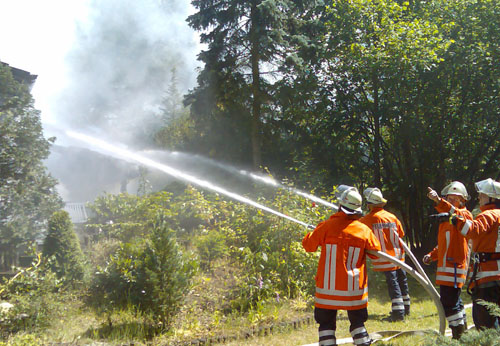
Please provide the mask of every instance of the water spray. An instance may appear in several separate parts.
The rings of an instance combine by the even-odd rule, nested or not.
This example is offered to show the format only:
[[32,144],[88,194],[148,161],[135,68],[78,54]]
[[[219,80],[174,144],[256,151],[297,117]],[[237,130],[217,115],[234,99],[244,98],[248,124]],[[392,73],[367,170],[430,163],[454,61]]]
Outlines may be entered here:
[[[279,212],[249,199],[191,175],[183,173],[178,170],[145,157],[126,149],[111,144],[99,139],[86,135],[72,131],[66,131],[66,134],[71,137],[87,143],[95,147],[108,152],[114,156],[129,161],[133,161],[152,168],[157,169],[176,178],[224,195],[238,201],[268,212],[293,222],[311,229],[316,227]],[[405,249],[410,254],[410,257],[417,267],[418,272],[403,262],[389,255],[380,251],[367,251],[368,253],[384,259],[400,267],[415,278],[426,290],[433,300],[437,308],[440,318],[440,325],[439,332],[444,335],[446,324],[444,310],[440,302],[439,295],[407,246],[401,241]],[[294,192],[323,204],[325,204],[335,209],[339,209],[335,205],[314,196],[294,190]],[[250,174],[255,179],[260,179],[276,186],[279,184],[270,178],[266,180],[262,177]]]
[[254,173],[248,172],[244,170],[241,170],[237,172],[251,178],[273,186],[281,188],[286,189],[294,193],[302,196],[313,201],[338,211],[338,206],[322,199],[313,195],[306,193],[294,188],[286,186],[278,182],[271,177],[261,176]]
[[[338,206],[323,199],[289,186],[287,186],[271,177],[255,173],[253,173],[243,169],[239,169],[229,165],[215,161],[200,155],[187,154],[185,153],[174,151],[171,152],[167,151],[146,151],[145,154],[167,153],[173,157],[178,157],[186,159],[191,159],[195,158],[197,162],[201,162],[207,165],[226,171],[235,175],[241,175],[245,177],[276,188],[285,189],[293,193],[301,196],[312,201],[330,208],[336,211],[338,210]],[[148,157],[152,157],[149,154]]]
[[152,168],[157,169],[173,177],[213,191],[229,197],[240,202],[244,203],[273,214],[306,227],[311,228],[312,226],[306,223],[272,209],[249,199],[245,197],[229,191],[221,187],[215,185],[207,181],[191,175],[183,173],[178,170],[150,159],[126,149],[117,146],[91,136],[69,130],[65,133],[71,137],[77,139],[109,153],[116,157],[129,161],[133,161]]

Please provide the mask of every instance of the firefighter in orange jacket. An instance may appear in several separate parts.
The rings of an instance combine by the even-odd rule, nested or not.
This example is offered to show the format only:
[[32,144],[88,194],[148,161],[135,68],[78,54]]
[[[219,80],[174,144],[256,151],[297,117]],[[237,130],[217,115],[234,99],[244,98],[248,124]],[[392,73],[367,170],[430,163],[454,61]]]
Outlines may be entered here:
[[356,188],[344,185],[340,185],[335,192],[340,206],[338,212],[334,214],[327,220],[322,222],[312,231],[303,238],[302,245],[307,252],[315,252],[321,245],[321,251],[316,278],[315,308],[314,315],[316,321],[319,325],[319,345],[336,345],[335,335],[337,310],[347,310],[350,323],[350,330],[355,346],[368,346],[372,342],[364,325],[368,317],[367,309],[368,295],[366,263],[366,250],[380,251],[380,244],[369,228],[360,222],[362,198]]
[[[404,237],[404,232],[401,223],[395,215],[383,209],[387,202],[378,188],[366,188],[363,193],[370,212],[359,220],[370,227],[377,238],[381,243],[382,251],[404,262],[404,250],[400,244],[400,238]],[[390,316],[383,320],[394,321],[399,321],[404,320],[405,315],[409,315],[410,311],[410,299],[406,274],[400,267],[382,259],[377,259],[372,261],[373,271],[380,271],[384,272],[392,305]]]
[[475,187],[479,194],[478,198],[481,212],[473,221],[465,219],[458,214],[453,216],[452,223],[456,225],[461,234],[467,238],[472,240],[472,248],[474,252],[475,262],[470,285],[472,289],[473,309],[473,318],[476,328],[480,329],[489,328],[499,328],[499,317],[491,315],[485,307],[478,300],[483,300],[500,306],[500,237],[499,233],[500,217],[500,183],[489,178],[475,183]]
[[[424,264],[429,264],[433,261],[437,261],[436,283],[440,286],[440,299],[444,309],[446,317],[454,339],[459,339],[466,328],[466,317],[464,307],[460,296],[463,285],[465,284],[468,264],[468,244],[466,238],[457,231],[457,228],[448,222],[441,222],[439,226],[438,235],[438,244],[431,252],[424,256],[423,260]],[[440,198],[435,190],[429,187],[427,196],[436,203],[435,208],[439,213],[457,214],[463,216],[465,219],[472,220],[472,215],[465,207],[465,203],[469,198],[468,194],[465,187],[461,182],[454,181],[443,189],[441,193],[445,198]]]

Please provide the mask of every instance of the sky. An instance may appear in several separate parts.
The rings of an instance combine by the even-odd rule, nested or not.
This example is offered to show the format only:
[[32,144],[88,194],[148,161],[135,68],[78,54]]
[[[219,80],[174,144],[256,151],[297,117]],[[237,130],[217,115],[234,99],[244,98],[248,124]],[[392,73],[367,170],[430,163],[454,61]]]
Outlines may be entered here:
[[32,90],[36,108],[42,111],[42,117],[46,119],[50,118],[50,102],[65,85],[65,57],[74,43],[74,36],[77,22],[84,22],[88,14],[90,0],[49,0],[45,1],[33,0],[0,0],[0,60],[14,67],[22,69],[39,76]]
[[59,189],[65,200],[88,200],[104,190],[109,192],[118,183],[136,172],[118,162],[77,147],[64,136],[66,130],[73,130],[124,145],[129,148],[141,149],[151,143],[151,132],[162,123],[162,102],[174,78],[181,96],[195,86],[197,69],[200,65],[196,58],[201,48],[197,35],[186,23],[187,16],[194,12],[188,0],[0,0],[0,61],[38,76],[32,90],[36,108],[41,111],[41,119],[45,137],[57,137],[46,164],[51,174],[59,180]]
[[[89,36],[101,33],[107,16],[116,15],[116,19],[109,21],[115,23],[113,29],[118,30],[130,24],[119,20],[128,16],[137,15],[137,21],[144,23],[138,29],[143,38],[147,38],[152,47],[163,36],[172,34],[170,40],[176,37],[185,39],[186,35],[191,35],[193,42],[197,39],[193,31],[187,33],[189,29],[185,21],[185,14],[193,11],[188,0],[145,0],[141,1],[121,0],[100,1],[96,0],[0,0],[0,60],[14,67],[22,69],[38,76],[32,91],[35,101],[35,107],[41,111],[42,122],[55,123],[68,116],[56,113],[69,110],[55,109],[54,103],[60,103],[62,93],[71,103],[77,92],[82,91],[75,89],[75,79],[81,80],[81,76],[74,72],[80,68],[74,61],[88,59],[84,55],[92,40]],[[116,57],[111,55],[109,49],[98,47],[106,40],[96,38],[92,47],[95,51],[101,49],[108,56],[99,58],[100,62],[108,60],[108,65],[113,65]],[[190,56],[184,56],[184,60],[192,62],[194,66],[185,66],[192,75],[186,89],[194,84],[194,73],[197,49],[191,46]],[[159,3],[167,3],[168,10],[173,13],[170,18],[167,14],[159,15],[157,8]],[[102,88],[107,81],[99,78],[102,71],[95,69],[95,75],[87,78],[97,77]],[[180,49],[186,42],[178,42],[176,49]],[[156,57],[147,56],[139,60],[146,65],[145,59]],[[88,103],[92,101],[80,98],[78,102]],[[178,26],[174,33],[173,26]],[[174,45],[173,41],[166,44]]]

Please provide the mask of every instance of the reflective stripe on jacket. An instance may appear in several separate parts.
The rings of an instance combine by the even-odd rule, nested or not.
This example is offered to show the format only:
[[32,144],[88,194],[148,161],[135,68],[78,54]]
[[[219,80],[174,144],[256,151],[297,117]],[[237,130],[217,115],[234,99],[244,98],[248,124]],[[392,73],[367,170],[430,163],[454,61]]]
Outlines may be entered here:
[[[467,240],[458,230],[459,229],[448,222],[443,222],[439,224],[438,237],[438,244],[429,254],[433,261],[437,260],[436,284],[460,288],[466,283],[467,269],[468,264],[467,259],[469,250]],[[465,208],[456,208],[447,201],[441,198],[440,202],[434,208],[440,213],[450,212],[461,216],[468,220],[473,220],[472,214]]]
[[[370,227],[381,244],[381,251],[382,251],[404,262],[404,250],[400,244],[399,239],[404,236],[404,231],[400,222],[395,215],[379,207],[371,209],[370,213],[360,219],[360,221]],[[374,271],[388,271],[397,270],[399,267],[389,262],[382,259],[374,259],[372,263]]]
[[[321,223],[311,232],[305,235],[302,241],[302,245],[307,252],[314,252],[321,246],[321,251],[316,278],[315,307],[329,309],[354,310],[366,307],[368,300],[368,294],[365,250],[381,251],[380,244],[369,228],[357,220],[359,217],[348,215],[341,211],[334,214],[327,220]],[[375,256],[369,255],[372,259]]]
[[[472,240],[473,252],[500,253],[500,238],[499,234],[500,216],[500,210],[494,204],[490,204],[481,207],[481,213],[477,215],[474,221],[468,220],[458,220],[457,226],[463,236]],[[491,260],[479,264],[477,275],[476,277],[478,285],[493,281],[500,281],[500,260]],[[471,282],[471,287],[474,287],[475,282]]]

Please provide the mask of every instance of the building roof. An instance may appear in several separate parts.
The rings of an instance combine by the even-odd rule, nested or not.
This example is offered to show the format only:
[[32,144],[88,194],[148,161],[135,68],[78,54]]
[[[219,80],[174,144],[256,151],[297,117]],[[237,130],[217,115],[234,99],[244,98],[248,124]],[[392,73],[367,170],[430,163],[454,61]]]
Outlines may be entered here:
[[88,215],[87,210],[84,203],[66,203],[63,209],[68,212],[71,220],[74,224],[79,224],[87,222],[88,218],[89,218]]
[[37,78],[37,75],[34,75],[27,71],[17,68],[13,67],[6,63],[2,62],[0,62],[3,65],[10,68],[13,77],[17,82],[25,84],[31,89]]

